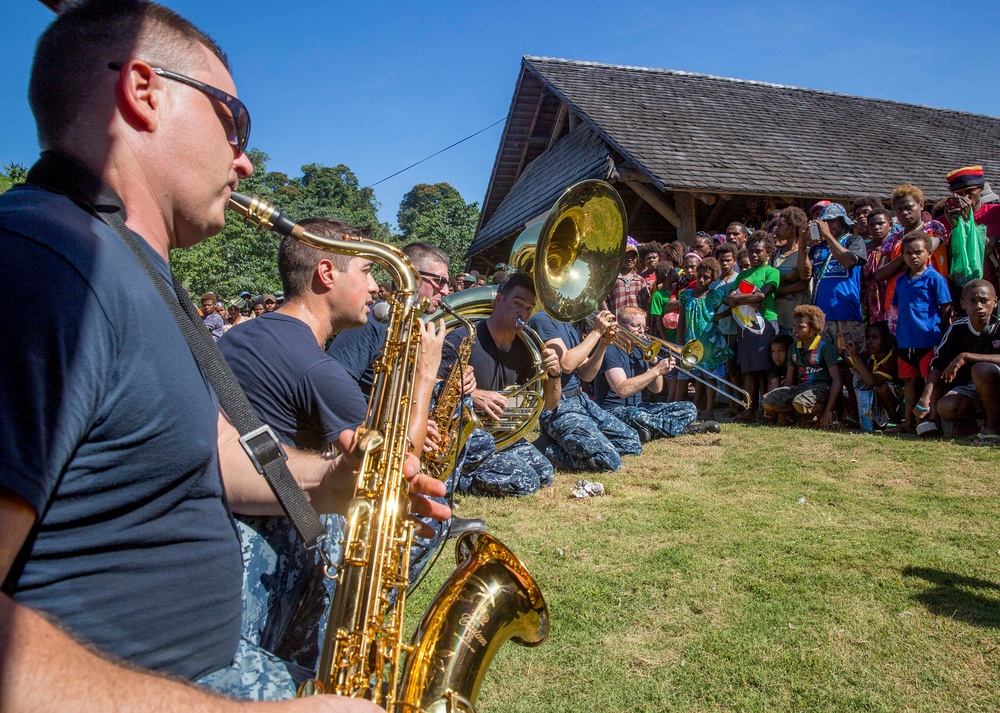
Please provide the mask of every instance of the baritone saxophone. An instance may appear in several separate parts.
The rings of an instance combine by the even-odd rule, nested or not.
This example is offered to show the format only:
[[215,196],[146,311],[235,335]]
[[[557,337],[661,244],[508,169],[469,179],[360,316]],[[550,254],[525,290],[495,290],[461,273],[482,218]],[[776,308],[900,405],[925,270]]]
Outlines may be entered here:
[[371,700],[392,713],[472,713],[480,685],[495,652],[509,638],[528,647],[543,642],[548,633],[548,613],[539,588],[521,562],[496,539],[482,533],[466,533],[455,546],[459,567],[437,593],[410,644],[403,643],[403,617],[408,585],[409,554],[417,524],[411,519],[403,468],[408,449],[408,431],[419,337],[418,323],[425,306],[416,294],[422,279],[407,257],[394,247],[362,238],[332,239],[314,235],[275,208],[259,199],[233,192],[229,205],[250,223],[292,237],[320,250],[373,260],[389,272],[398,289],[390,297],[386,342],[374,366],[375,376],[364,424],[357,430],[357,446],[361,461],[355,496],[348,505],[343,560],[337,571],[337,585],[315,679],[304,683],[298,694],[330,693]]

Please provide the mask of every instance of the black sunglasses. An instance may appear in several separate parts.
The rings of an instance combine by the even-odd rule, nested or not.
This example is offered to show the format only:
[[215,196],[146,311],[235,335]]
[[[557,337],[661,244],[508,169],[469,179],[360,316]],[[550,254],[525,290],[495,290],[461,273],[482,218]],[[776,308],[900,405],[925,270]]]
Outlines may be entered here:
[[[150,69],[157,75],[174,80],[195,88],[209,96],[226,105],[230,112],[233,122],[233,127],[227,127],[227,139],[238,155],[245,152],[247,148],[251,125],[249,112],[244,104],[237,98],[221,90],[189,77],[157,67],[151,66]],[[123,68],[124,64],[112,62],[107,65],[110,70],[119,71]]]
[[423,271],[419,271],[419,274],[430,281],[439,289],[449,284],[449,277]]

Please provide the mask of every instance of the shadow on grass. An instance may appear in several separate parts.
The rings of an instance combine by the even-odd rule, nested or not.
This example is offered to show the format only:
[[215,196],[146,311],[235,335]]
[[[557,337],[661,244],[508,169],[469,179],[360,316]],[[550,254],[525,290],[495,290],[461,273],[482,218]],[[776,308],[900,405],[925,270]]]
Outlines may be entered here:
[[[933,613],[980,627],[1000,628],[1000,595],[984,596],[990,592],[1000,592],[1000,584],[994,582],[930,568],[916,567],[905,567],[901,573],[906,577],[917,577],[935,585],[914,596],[914,600],[920,603]],[[969,590],[981,590],[977,592]]]

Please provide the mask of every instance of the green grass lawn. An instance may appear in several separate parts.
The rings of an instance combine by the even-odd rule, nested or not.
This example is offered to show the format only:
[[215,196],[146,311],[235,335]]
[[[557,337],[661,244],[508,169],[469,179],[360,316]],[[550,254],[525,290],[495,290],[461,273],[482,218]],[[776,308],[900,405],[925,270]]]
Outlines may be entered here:
[[[726,425],[721,435],[690,436],[648,444],[642,457],[626,457],[624,469],[614,474],[557,473],[555,486],[524,500],[462,497],[458,514],[487,518],[491,533],[507,544],[532,571],[547,600],[552,626],[547,642],[533,649],[506,644],[489,670],[478,702],[480,712],[555,711],[1000,711],[1000,452],[945,442]],[[450,573],[453,548],[450,544],[423,586],[409,600],[407,625],[414,626],[440,582]],[[605,483],[607,496],[581,500],[569,498],[569,488],[583,476]]]

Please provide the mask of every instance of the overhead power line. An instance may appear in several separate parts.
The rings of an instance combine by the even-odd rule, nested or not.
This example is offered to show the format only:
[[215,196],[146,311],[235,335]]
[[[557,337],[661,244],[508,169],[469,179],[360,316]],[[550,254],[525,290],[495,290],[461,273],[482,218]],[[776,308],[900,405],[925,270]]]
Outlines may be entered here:
[[482,129],[442,149],[374,183],[368,187],[374,187],[394,177],[399,175],[428,160],[455,147],[468,140],[484,132],[505,121],[506,117],[502,118]]

